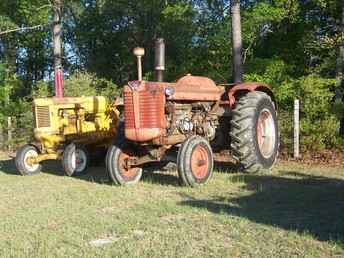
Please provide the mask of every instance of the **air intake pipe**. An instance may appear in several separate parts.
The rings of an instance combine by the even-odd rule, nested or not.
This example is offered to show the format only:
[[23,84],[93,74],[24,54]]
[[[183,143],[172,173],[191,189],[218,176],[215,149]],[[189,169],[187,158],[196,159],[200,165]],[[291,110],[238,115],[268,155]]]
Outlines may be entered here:
[[142,81],[142,57],[144,56],[145,52],[144,48],[138,47],[136,47],[133,51],[134,54],[137,58],[137,69],[138,77],[138,81]]

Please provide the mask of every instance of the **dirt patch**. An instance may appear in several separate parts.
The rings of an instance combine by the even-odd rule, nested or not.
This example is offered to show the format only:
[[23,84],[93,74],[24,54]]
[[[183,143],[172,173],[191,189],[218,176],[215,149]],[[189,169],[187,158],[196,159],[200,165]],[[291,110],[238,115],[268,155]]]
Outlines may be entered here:
[[318,165],[335,166],[339,166],[343,167],[344,165],[344,151],[338,150],[325,150],[323,151],[302,153],[300,159],[294,159],[290,154],[285,152],[281,152],[279,159],[283,161],[295,161],[309,165]]

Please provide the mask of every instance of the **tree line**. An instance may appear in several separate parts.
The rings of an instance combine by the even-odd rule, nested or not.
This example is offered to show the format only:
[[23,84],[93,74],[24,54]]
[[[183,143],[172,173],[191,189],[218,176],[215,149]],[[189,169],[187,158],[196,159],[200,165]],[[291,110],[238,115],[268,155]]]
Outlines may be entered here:
[[[87,95],[102,94],[112,98],[118,95],[120,87],[129,80],[136,78],[135,59],[132,54],[132,49],[138,45],[146,49],[144,60],[144,79],[153,79],[154,55],[154,42],[156,38],[164,38],[166,43],[166,67],[165,80],[173,81],[188,73],[210,77],[218,83],[233,82],[232,49],[232,41],[230,1],[214,0],[126,0],[63,0],[61,10],[60,22],[62,29],[62,64],[66,78],[65,85],[67,95]],[[289,147],[292,132],[291,115],[293,98],[301,99],[301,142],[305,149],[315,150],[342,147],[342,141],[338,129],[344,114],[343,98],[344,20],[344,3],[340,0],[240,0],[243,48],[242,49],[244,81],[258,81],[272,85],[279,104],[280,123],[282,130],[282,146]],[[0,3],[0,119],[3,125],[6,116],[15,116],[19,124],[27,125],[31,117],[28,107],[33,97],[53,95],[53,79],[54,62],[52,26],[54,21],[54,7],[59,0],[5,0]],[[31,126],[26,126],[29,133]]]

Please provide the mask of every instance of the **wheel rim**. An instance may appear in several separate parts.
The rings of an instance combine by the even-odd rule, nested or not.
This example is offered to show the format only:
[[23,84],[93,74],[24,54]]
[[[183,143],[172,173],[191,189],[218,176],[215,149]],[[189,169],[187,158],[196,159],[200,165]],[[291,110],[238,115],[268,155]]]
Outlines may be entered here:
[[29,159],[33,158],[37,158],[38,156],[38,152],[35,150],[31,149],[26,152],[24,156],[24,164],[26,169],[30,172],[35,172],[39,167],[39,163],[33,164],[32,162],[28,162]]
[[198,179],[203,179],[207,176],[209,167],[209,164],[208,153],[205,147],[201,145],[198,145],[194,150],[191,157],[191,169],[194,176]]
[[77,149],[73,152],[72,157],[72,167],[75,172],[80,172],[84,171],[87,165],[87,154],[81,149]]
[[130,153],[126,152],[121,152],[119,156],[118,164],[119,168],[119,170],[123,179],[128,180],[135,178],[139,171],[139,168],[133,168],[128,166],[128,162],[129,160],[132,155]]
[[271,113],[268,109],[263,109],[260,113],[258,119],[256,128],[257,132],[257,140],[260,151],[260,152],[264,158],[269,158],[273,153],[275,148],[276,138],[276,131],[275,122],[273,117]]

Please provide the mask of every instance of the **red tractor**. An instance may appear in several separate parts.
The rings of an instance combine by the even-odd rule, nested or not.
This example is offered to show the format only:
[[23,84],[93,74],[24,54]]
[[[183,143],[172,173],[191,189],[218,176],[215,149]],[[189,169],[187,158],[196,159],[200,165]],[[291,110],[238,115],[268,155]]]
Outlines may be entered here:
[[108,150],[106,161],[106,167],[112,181],[120,186],[135,183],[141,178],[143,165],[150,162],[157,162],[172,158],[176,161],[179,178],[182,185],[193,186],[204,184],[212,177],[214,164],[213,152],[220,152],[227,149],[239,163],[243,170],[250,172],[255,172],[272,167],[277,157],[279,144],[279,138],[275,98],[269,86],[261,83],[249,83],[221,85],[216,85],[210,78],[188,75],[184,76],[174,83],[142,81],[141,58],[144,54],[144,49],[135,49],[134,53],[138,56],[138,69],[139,79],[128,83],[124,88],[123,94],[124,102],[124,124],[123,133]]

